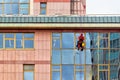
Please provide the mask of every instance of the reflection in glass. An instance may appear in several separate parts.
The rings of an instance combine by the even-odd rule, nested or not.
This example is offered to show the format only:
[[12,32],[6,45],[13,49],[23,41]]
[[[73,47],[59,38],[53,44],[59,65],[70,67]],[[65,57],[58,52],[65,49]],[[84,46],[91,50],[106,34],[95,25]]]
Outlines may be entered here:
[[75,76],[76,74],[76,80],[84,80],[84,72],[76,72]]
[[110,62],[111,64],[115,64],[119,63],[120,50],[118,49],[111,49],[110,52]]
[[52,50],[52,64],[60,64],[61,62],[61,54],[60,50]]
[[116,65],[111,65],[110,68],[110,80],[116,80],[114,79],[119,80],[118,78],[118,74],[119,70],[118,67],[120,66]]
[[72,50],[62,50],[62,64],[74,64],[74,56],[73,52],[75,51]]
[[74,48],[74,33],[62,33],[62,48]]
[[3,48],[3,34],[0,34],[0,48]]
[[106,71],[100,71],[99,74],[99,80],[108,80],[108,72]]
[[14,40],[5,40],[5,48],[14,48]]
[[62,65],[62,80],[74,80],[74,66],[72,65]]
[[24,80],[34,80],[34,73],[32,72],[24,72]]
[[108,50],[99,50],[99,64],[108,64],[109,59],[109,55]]
[[100,39],[100,43],[99,44],[100,48],[108,48],[108,39]]
[[60,80],[60,72],[52,72],[52,80]]

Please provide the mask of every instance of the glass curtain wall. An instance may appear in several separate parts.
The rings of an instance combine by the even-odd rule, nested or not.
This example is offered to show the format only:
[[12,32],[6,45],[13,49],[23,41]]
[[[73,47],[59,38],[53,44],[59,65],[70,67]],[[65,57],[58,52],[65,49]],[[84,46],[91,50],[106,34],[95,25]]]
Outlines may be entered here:
[[[52,33],[52,65],[52,80],[111,80],[115,79],[115,80],[119,78],[119,67],[120,49],[120,33],[103,33],[93,32],[81,33],[67,32],[63,32],[61,33]],[[85,48],[83,51],[77,50],[76,45],[78,40],[78,36],[80,36],[80,34],[83,34],[85,38],[84,43],[85,41]]]

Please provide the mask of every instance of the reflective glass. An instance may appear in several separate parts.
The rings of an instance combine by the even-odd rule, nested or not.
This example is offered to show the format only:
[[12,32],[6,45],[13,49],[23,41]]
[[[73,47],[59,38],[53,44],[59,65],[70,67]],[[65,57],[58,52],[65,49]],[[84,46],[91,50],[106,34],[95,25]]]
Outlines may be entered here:
[[61,62],[61,54],[60,50],[52,50],[52,64],[60,64]]
[[59,39],[56,39],[52,40],[52,48],[60,48],[60,40]]
[[27,48],[34,48],[34,41],[32,40],[24,40],[24,47]]
[[62,80],[74,80],[74,66],[72,65],[62,65]]
[[24,36],[24,38],[34,38],[34,34],[28,33],[29,34],[25,33]]
[[52,80],[60,80],[60,72],[52,72]]
[[34,80],[34,73],[32,72],[24,72],[24,80]]
[[52,66],[53,71],[54,69],[57,70],[55,69],[60,70],[60,66]]
[[60,37],[60,33],[54,33],[53,32],[52,37]]
[[40,14],[46,14],[46,9],[41,9]]
[[12,4],[12,14],[18,14],[19,10],[18,4]]
[[20,0],[20,3],[28,3],[30,1],[28,0]]
[[[91,60],[92,64],[98,64],[98,58],[99,56],[98,55],[99,51],[95,49],[91,49]],[[86,54],[87,56],[87,53]],[[89,56],[88,55],[88,57],[89,57]]]
[[16,36],[16,48],[23,48],[23,38],[22,33],[17,33]]
[[62,33],[62,48],[74,48],[74,33]]
[[74,51],[72,50],[62,50],[62,64],[74,64]]
[[108,64],[109,59],[109,55],[108,50],[99,50],[99,64]]
[[3,48],[3,34],[0,34],[0,48]]
[[19,0],[12,0],[13,3],[17,2],[18,4]]
[[4,0],[5,3],[10,2],[12,1],[10,0]]
[[6,33],[5,36],[5,38],[14,38],[14,34],[8,33]]
[[27,15],[29,14],[28,9],[23,9],[21,10],[20,8],[20,14]]
[[23,69],[24,67],[24,70],[30,70],[28,71],[33,70],[34,70],[34,65],[24,65]]
[[[120,67],[118,70],[118,65],[111,65],[110,68],[110,80],[115,80],[120,80],[120,71],[119,73],[120,69]],[[118,79],[118,75],[119,75],[119,79]]]
[[4,4],[4,14],[12,14],[11,9],[11,4]]
[[108,39],[100,39],[100,43],[99,44],[100,48],[108,48]]
[[84,70],[84,66],[76,66],[76,70]]
[[99,74],[99,80],[108,80],[108,72],[106,71],[100,71]]
[[3,11],[2,8],[2,4],[0,4],[0,13],[1,15]]
[[86,33],[86,39],[85,37],[86,41],[86,48],[91,48],[90,42],[91,42],[89,33]]
[[14,40],[5,40],[5,48],[14,48]]
[[[84,80],[84,72],[76,72],[75,74],[76,80]],[[89,79],[88,78],[88,80],[89,80]]]
[[45,8],[46,7],[46,3],[42,3],[40,4],[41,8]]
[[91,73],[92,75],[92,68],[91,67],[93,66],[89,65],[86,65],[86,80],[91,80],[92,76]]
[[118,49],[114,49],[110,50],[110,64],[118,64],[119,63],[120,55],[120,50]]
[[91,57],[91,52],[89,48],[87,51],[86,49],[86,59],[85,57],[86,60],[86,64],[92,64]]
[[73,54],[75,54],[75,64],[85,64],[85,51],[77,51]]
[[4,0],[0,0],[0,3],[4,2],[2,1]]

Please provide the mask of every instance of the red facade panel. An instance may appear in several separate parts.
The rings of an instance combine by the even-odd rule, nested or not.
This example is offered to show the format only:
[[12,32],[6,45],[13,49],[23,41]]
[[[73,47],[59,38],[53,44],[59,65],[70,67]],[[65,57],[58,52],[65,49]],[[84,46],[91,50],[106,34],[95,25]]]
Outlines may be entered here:
[[34,0],[34,2],[70,2],[70,0]]

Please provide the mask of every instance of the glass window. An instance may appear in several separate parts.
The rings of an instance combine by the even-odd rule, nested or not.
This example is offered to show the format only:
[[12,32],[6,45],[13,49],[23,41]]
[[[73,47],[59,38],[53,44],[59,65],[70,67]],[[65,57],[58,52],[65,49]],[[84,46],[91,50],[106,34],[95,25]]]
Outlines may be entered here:
[[34,38],[34,34],[28,33],[29,34],[25,33],[24,36],[24,38]]
[[28,0],[20,0],[20,3],[28,3],[30,1]]
[[[84,72],[76,72],[75,76],[76,74],[76,80],[84,80]],[[89,79],[88,78],[88,80],[89,80]]]
[[62,80],[74,80],[74,66],[72,65],[62,65]]
[[0,4],[0,13],[1,15],[3,11],[2,8],[2,6],[4,5]]
[[72,50],[62,50],[62,64],[73,64],[74,62],[74,51]]
[[17,33],[16,36],[16,48],[23,48],[23,34],[21,33]]
[[46,13],[46,7],[47,7],[46,3],[41,2],[40,5],[40,14],[41,14],[45,15]]
[[61,54],[60,50],[53,50],[52,53],[52,64],[60,64],[61,62]]
[[4,4],[4,14],[12,14],[11,11],[11,4]]
[[18,4],[19,0],[12,0],[13,3],[16,3],[17,2]]
[[52,42],[52,47],[55,48],[60,48],[60,40],[58,39],[53,39]]
[[14,38],[14,34],[8,33],[6,33],[5,36],[5,38]]
[[5,48],[14,48],[14,40],[5,40]]
[[74,48],[74,33],[62,33],[62,48]]
[[5,3],[11,2],[11,0],[4,0]]
[[24,40],[24,48],[34,48],[34,41],[32,40]]
[[46,14],[46,9],[42,9],[41,12],[41,14]]
[[0,33],[0,48],[3,48],[3,34]]
[[60,72],[52,72],[52,80],[60,80]]
[[23,66],[24,68],[24,80],[34,80],[34,65],[25,65]]
[[34,80],[34,73],[32,72],[24,72],[24,80]]
[[27,4],[20,4],[20,14],[25,14],[26,16],[29,12],[29,7],[28,9],[29,5]]
[[12,4],[12,14],[18,14],[19,10],[18,4]]

